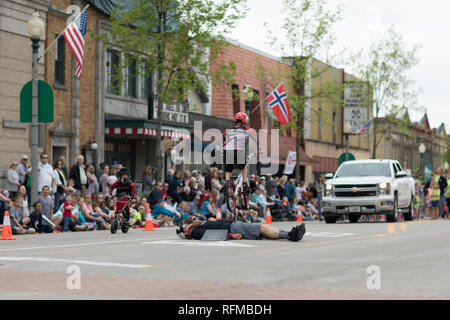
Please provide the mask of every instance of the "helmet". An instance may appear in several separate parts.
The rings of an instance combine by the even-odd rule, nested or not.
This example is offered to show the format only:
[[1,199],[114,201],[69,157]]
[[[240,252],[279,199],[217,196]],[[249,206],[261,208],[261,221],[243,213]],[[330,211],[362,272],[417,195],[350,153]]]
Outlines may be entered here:
[[[124,167],[122,167],[119,171],[118,176],[119,174],[119,177],[123,180],[122,177],[125,174],[129,176],[130,175],[129,170],[128,168]],[[127,178],[124,179],[127,180],[127,181],[122,181],[122,182],[127,183],[128,181],[129,179]]]
[[233,122],[234,123],[238,121],[242,121],[246,126],[248,123],[248,117],[246,113],[242,112],[237,112],[239,113],[236,113],[234,117]]

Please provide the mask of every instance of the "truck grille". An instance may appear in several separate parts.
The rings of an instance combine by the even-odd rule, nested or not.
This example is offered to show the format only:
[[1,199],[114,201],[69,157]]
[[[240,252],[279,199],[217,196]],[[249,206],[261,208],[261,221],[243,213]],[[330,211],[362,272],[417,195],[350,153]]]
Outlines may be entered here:
[[359,188],[377,188],[377,185],[375,184],[369,184],[365,185],[334,185],[334,188],[337,189],[350,189],[354,187]]
[[377,196],[377,192],[375,191],[361,191],[355,192],[347,191],[343,192],[339,191],[336,191],[335,194],[336,197],[360,197],[373,196]]
[[363,185],[334,185],[334,196],[337,197],[347,197],[351,198],[358,197],[373,197],[377,196],[378,190],[377,185],[375,184],[367,184]]

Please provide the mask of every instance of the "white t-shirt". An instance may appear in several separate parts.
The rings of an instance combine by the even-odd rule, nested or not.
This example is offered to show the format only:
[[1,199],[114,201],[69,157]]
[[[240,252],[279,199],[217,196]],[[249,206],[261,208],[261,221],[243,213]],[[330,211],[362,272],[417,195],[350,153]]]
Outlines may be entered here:
[[306,187],[304,186],[302,187],[296,187],[296,198],[301,200],[302,198],[302,193],[307,191]]
[[54,179],[55,178],[53,169],[51,165],[47,163],[45,165],[40,162],[39,161],[38,166],[40,170],[38,173],[38,192],[41,192],[44,186],[48,186],[50,189],[51,192],[52,190],[52,179]]

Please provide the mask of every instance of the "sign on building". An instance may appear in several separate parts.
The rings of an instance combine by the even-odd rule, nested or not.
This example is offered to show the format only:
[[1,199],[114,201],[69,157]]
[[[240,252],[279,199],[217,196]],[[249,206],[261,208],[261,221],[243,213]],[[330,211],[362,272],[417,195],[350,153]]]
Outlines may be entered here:
[[344,130],[344,134],[350,134],[362,128],[366,125],[369,120],[369,104],[370,104],[368,92],[368,85],[364,83],[356,83],[350,82],[346,84],[344,91],[344,103],[343,118],[344,124],[343,128]]
[[294,151],[289,151],[285,166],[283,173],[289,175],[293,173],[295,168],[296,162],[296,152]]
[[[188,118],[189,110],[189,104],[185,103],[175,103],[173,104],[163,104],[163,114],[162,112],[163,121],[167,121],[187,124],[189,121],[189,116]],[[154,119],[158,118],[157,114],[158,112],[157,102],[155,102],[154,115]]]

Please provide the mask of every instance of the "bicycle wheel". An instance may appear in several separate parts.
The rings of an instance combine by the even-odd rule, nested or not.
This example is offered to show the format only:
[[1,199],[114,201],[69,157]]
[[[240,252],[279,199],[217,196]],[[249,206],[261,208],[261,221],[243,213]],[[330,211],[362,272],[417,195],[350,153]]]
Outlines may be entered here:
[[224,189],[224,193],[225,201],[230,212],[234,212],[236,205],[236,199],[234,194],[235,192],[235,185],[231,182],[229,182],[225,184]]
[[241,191],[241,202],[242,206],[245,210],[249,210],[250,194],[243,191]]

